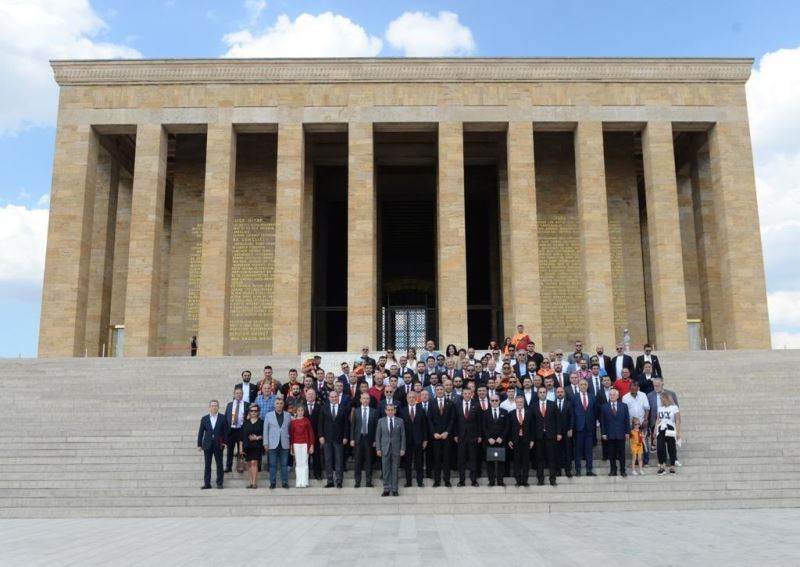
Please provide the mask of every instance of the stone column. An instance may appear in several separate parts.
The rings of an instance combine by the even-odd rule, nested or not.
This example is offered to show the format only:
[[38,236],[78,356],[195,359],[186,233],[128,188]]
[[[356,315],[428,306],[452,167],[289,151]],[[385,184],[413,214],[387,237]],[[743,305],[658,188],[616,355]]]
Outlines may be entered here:
[[601,122],[579,122],[575,132],[575,161],[578,220],[580,232],[580,253],[584,277],[585,317],[586,339],[592,349],[599,344],[609,348],[615,343],[615,330],[611,252],[610,246],[605,168],[603,130]]
[[464,175],[463,128],[462,122],[440,122],[438,126],[438,157],[437,226],[437,279],[439,344],[453,343],[460,347],[468,345],[466,258]]
[[100,150],[98,161],[94,206],[93,228],[88,299],[87,308],[86,347],[89,356],[102,356],[104,351],[108,354],[108,346],[111,295],[116,227],[117,201],[119,178],[119,166],[115,159],[105,150]]
[[300,348],[301,315],[300,308],[301,270],[310,269],[310,261],[302,263],[302,228],[305,220],[303,208],[304,172],[304,134],[302,122],[279,123],[278,133],[276,203],[275,258],[273,325],[273,354],[288,355],[298,355]]
[[722,285],[722,302],[726,329],[720,333],[715,332],[716,341],[723,340],[728,348],[770,349],[771,345],[764,270],[750,135],[748,123],[744,122],[718,123],[709,132],[709,147],[714,204],[717,232],[717,247]]
[[139,124],[137,128],[134,174],[132,195],[128,277],[126,293],[124,356],[153,356],[157,353],[161,274],[161,250],[164,215],[167,151],[167,133],[160,124]]
[[60,357],[83,356],[85,332],[96,172],[99,146],[97,133],[89,126],[59,125],[56,138],[51,194],[38,353],[42,357]]
[[642,143],[645,183],[645,191],[654,315],[655,345],[658,350],[688,350],[688,333],[685,289],[675,164],[671,122],[649,122],[642,133]]
[[377,262],[376,208],[374,171],[373,124],[360,122],[349,124],[348,131],[349,154],[348,159],[348,270],[347,293],[347,349],[356,353],[364,345],[374,348],[377,335]]
[[510,238],[505,256],[509,260],[507,269],[510,273],[511,284],[513,320],[504,322],[509,337],[514,333],[516,325],[523,324],[538,348],[542,348],[542,322],[540,288],[537,209],[535,176],[533,126],[531,122],[512,122],[508,124],[507,149],[508,202],[509,206],[508,221]]
[[229,354],[228,348],[233,236],[234,200],[236,157],[236,133],[231,123],[208,124],[203,210],[201,275],[199,301],[199,324],[198,329],[199,355],[204,356],[223,356]]

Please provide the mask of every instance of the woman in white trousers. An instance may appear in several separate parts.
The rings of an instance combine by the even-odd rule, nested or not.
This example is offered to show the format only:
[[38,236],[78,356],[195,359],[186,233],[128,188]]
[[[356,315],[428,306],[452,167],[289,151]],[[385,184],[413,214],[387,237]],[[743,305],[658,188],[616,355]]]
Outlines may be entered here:
[[302,488],[308,487],[308,458],[314,451],[314,443],[315,441],[313,428],[309,419],[305,415],[305,406],[301,403],[295,409],[296,413],[295,417],[290,424],[290,442],[291,446],[290,450],[295,462],[295,466],[296,488]]

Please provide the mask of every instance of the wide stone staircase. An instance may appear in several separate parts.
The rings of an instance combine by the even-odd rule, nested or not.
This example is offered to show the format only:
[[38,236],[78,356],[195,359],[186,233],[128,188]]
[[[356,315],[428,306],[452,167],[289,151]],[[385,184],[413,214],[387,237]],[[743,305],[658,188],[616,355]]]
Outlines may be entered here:
[[800,373],[800,351],[730,352],[659,353],[668,386],[679,394],[685,444],[678,454],[683,466],[676,475],[657,476],[652,465],[646,476],[606,477],[607,465],[597,460],[598,478],[559,478],[559,487],[488,487],[484,477],[479,488],[419,488],[401,489],[399,498],[380,498],[380,487],[353,489],[351,473],[346,476],[344,489],[326,489],[313,480],[309,489],[269,490],[263,472],[258,491],[246,490],[245,475],[226,474],[224,490],[202,491],[202,456],[196,449],[196,429],[211,397],[227,402],[243,368],[251,368],[256,379],[265,364],[272,364],[279,379],[300,363],[296,357],[0,360],[0,398],[4,408],[0,430],[0,517],[182,517],[208,515],[315,515],[463,513],[511,513],[781,507],[800,507],[800,392],[793,383]]

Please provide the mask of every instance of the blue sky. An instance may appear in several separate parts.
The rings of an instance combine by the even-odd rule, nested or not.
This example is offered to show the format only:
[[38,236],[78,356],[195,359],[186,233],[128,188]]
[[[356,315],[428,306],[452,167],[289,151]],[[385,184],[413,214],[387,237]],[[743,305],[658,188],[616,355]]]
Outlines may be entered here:
[[0,0],[0,163],[0,356],[36,356],[43,245],[52,164],[57,93],[46,65],[48,58],[144,57],[149,58],[211,57],[226,55],[340,55],[607,56],[746,56],[756,58],[756,71],[748,87],[774,346],[800,346],[800,235],[800,143],[800,48],[800,2],[706,1],[702,2],[554,1],[507,2],[501,1],[419,2],[207,0],[141,0],[137,2],[105,0]]

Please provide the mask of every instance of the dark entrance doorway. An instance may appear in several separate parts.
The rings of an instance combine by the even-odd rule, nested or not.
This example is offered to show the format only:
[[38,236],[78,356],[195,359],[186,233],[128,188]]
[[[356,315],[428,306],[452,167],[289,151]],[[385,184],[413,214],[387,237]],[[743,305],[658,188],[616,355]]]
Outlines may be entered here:
[[380,349],[392,347],[399,349],[424,346],[425,338],[437,336],[436,304],[436,167],[426,166],[384,166],[377,169],[377,181],[379,216],[379,278],[381,306],[378,325]]

